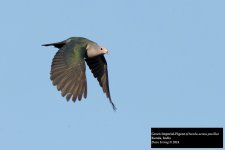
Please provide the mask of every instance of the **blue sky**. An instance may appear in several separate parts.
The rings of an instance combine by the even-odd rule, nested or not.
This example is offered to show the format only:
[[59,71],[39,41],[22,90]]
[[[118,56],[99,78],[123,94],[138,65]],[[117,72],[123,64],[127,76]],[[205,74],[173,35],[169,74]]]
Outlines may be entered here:
[[[223,127],[225,123],[224,111],[225,87],[225,72],[224,68],[225,60],[225,23],[224,19],[225,13],[225,2],[221,0],[214,1],[204,0],[140,0],[136,1],[120,0],[109,1],[97,0],[90,1],[80,0],[30,1],[26,0],[16,1],[9,0],[0,2],[0,15],[1,21],[0,36],[1,46],[0,65],[1,69],[0,82],[1,93],[0,98],[0,149],[9,150],[19,149],[30,150],[50,149],[59,150],[63,149],[100,150],[113,150],[117,149],[142,150],[150,150],[150,127]],[[108,48],[111,53],[105,57],[108,61],[111,96],[118,109],[117,113],[113,111],[109,102],[88,68],[86,72],[88,83],[88,98],[82,101],[74,103],[66,101],[52,84],[49,78],[51,60],[58,49],[41,47],[41,44],[60,41],[72,36],[79,36],[86,37]]]

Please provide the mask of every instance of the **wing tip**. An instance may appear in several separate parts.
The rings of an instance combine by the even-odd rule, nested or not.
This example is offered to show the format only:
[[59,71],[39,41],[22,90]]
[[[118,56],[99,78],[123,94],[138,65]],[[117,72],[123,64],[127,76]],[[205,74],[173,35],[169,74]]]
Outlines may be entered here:
[[117,109],[113,102],[110,100],[110,102],[114,111],[115,111],[116,113]]
[[117,110],[117,109],[113,103],[113,106],[112,106],[115,113]]

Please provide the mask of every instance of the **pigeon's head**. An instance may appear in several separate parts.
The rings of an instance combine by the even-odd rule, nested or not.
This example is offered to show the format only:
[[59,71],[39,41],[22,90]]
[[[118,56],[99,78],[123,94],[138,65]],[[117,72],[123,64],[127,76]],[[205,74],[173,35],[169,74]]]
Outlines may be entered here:
[[103,47],[100,47],[101,54],[108,54],[108,52],[109,52],[107,48]]
[[94,57],[99,55],[103,55],[108,53],[108,49],[104,47],[102,47],[95,43],[89,43],[86,48],[87,50],[87,56],[90,57]]

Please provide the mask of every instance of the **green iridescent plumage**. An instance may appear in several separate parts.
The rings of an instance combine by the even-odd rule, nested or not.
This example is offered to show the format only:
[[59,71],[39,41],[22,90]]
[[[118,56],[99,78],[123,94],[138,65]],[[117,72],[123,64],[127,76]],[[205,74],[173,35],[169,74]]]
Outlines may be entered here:
[[102,87],[103,91],[109,99],[112,105],[114,110],[117,110],[111,99],[109,88],[108,76],[107,65],[106,61],[103,55],[108,52],[108,50],[99,46],[94,42],[85,38],[79,37],[73,37],[61,42],[48,44],[44,44],[43,46],[54,46],[59,49],[55,55],[52,62],[51,69],[51,75],[50,79],[51,79],[53,83],[61,93],[64,98],[65,95],[68,102],[71,98],[75,103],[76,99],[81,100],[83,96],[85,99],[87,96],[87,84],[85,72],[86,68],[85,65],[85,61],[91,70],[94,76],[98,81],[100,86]]

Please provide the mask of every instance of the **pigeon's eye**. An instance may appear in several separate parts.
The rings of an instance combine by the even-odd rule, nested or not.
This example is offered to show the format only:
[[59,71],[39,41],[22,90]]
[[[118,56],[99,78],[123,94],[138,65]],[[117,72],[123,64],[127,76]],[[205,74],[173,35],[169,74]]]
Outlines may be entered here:
[[101,50],[103,50],[102,47]]

